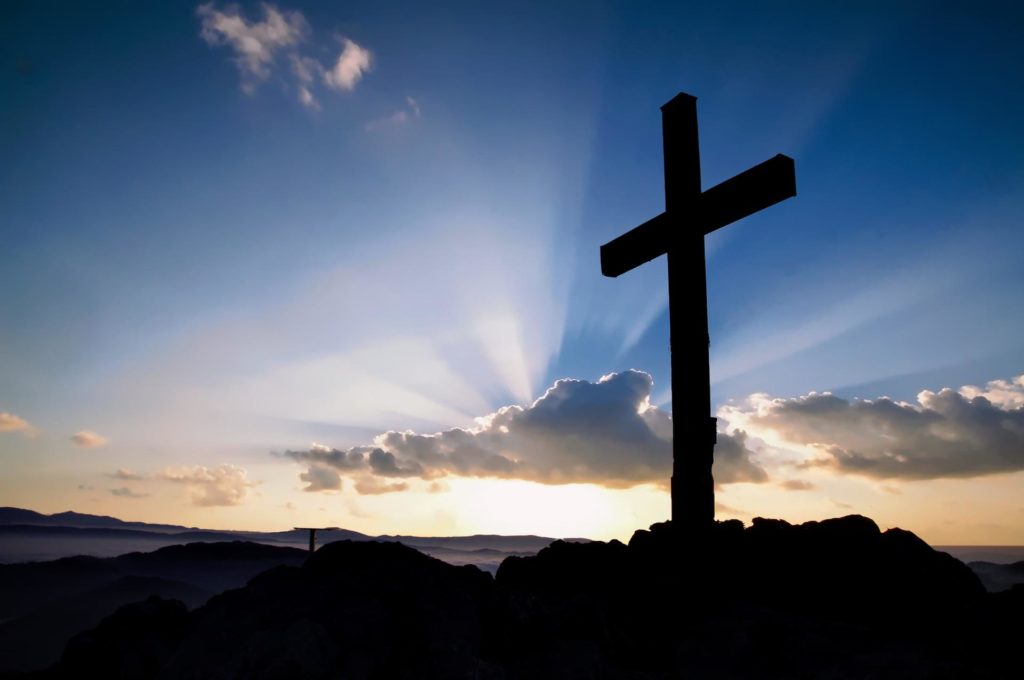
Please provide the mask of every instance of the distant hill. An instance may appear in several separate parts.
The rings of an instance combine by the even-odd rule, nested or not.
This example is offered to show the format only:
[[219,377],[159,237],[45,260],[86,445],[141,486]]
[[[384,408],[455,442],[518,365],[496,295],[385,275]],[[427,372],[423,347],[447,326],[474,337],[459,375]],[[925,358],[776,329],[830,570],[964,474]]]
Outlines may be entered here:
[[[201,541],[208,542],[247,541],[272,545],[305,548],[308,544],[308,532],[292,530],[269,532],[211,530],[171,525],[124,521],[117,518],[70,512],[47,515],[19,508],[0,508],[0,564],[30,561],[47,561],[75,555],[110,557],[130,552],[149,551],[172,545]],[[529,535],[517,536],[485,535],[434,537],[391,535],[374,537],[351,530],[338,529],[317,532],[318,545],[341,540],[376,540],[398,541],[456,565],[471,564],[494,574],[505,557],[533,554],[553,542],[555,538]],[[589,539],[575,538],[566,540],[580,542]]]
[[48,515],[25,509],[10,507],[0,507],[0,526],[13,525],[54,526],[84,528],[135,528],[153,532],[179,532],[196,528],[176,525],[156,524],[121,520],[113,517],[86,514],[69,511]]
[[253,576],[275,566],[301,564],[309,554],[304,550],[242,542],[225,543],[194,543],[166,547],[147,553],[131,553],[112,558],[70,557],[54,561],[0,565],[0,672],[43,668],[55,662],[69,637],[94,625],[123,605],[153,596],[179,600],[189,607],[199,606],[215,594],[245,585]]

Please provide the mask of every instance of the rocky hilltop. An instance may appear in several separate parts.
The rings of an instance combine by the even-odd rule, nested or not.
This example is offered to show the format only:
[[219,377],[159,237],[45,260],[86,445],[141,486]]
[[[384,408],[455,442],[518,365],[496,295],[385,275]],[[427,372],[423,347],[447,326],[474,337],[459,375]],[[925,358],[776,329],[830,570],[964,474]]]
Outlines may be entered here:
[[554,543],[535,556],[506,558],[495,578],[472,566],[452,566],[398,543],[341,541],[325,545],[300,566],[278,566],[255,577],[243,588],[227,591],[190,613],[181,602],[156,598],[126,606],[68,644],[59,663],[40,677],[279,678],[746,678],[969,678],[1016,677],[1014,652],[1024,629],[1024,590],[988,594],[968,567],[903,530],[880,531],[870,518],[851,516],[799,525],[758,518],[749,528],[734,520],[677,538],[668,522],[635,533],[630,542]]

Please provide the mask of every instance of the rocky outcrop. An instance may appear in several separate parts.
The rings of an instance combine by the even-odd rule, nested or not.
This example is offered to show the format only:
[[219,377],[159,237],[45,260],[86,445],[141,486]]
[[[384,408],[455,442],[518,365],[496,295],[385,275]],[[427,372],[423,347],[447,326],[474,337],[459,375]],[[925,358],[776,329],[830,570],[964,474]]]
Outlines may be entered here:
[[1022,631],[1020,592],[987,595],[968,567],[901,530],[882,531],[868,518],[853,516],[799,525],[761,518],[746,528],[738,522],[722,522],[697,535],[676,536],[667,522],[636,533],[629,542],[554,543],[533,557],[508,557],[494,579],[476,568],[451,566],[397,543],[344,541],[325,545],[301,567],[276,567],[188,614],[170,602],[154,600],[122,610],[95,629],[72,640],[53,676],[197,678],[520,678],[817,677],[844,678],[1011,677],[1013,642]]

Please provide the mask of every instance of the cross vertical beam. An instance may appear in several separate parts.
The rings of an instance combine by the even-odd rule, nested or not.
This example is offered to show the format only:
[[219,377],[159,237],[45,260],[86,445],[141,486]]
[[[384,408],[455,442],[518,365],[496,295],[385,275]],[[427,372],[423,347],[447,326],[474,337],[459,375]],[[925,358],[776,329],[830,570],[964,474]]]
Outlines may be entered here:
[[[673,469],[671,481],[671,513],[673,526],[687,528],[710,523],[714,518],[714,492],[712,469],[715,440],[715,419],[708,416],[711,408],[706,268],[703,230],[679,228],[674,224],[673,237],[667,251],[670,316],[670,340],[673,417]],[[701,180],[696,98],[681,92],[662,107],[663,145],[666,214],[672,223],[698,211],[701,192]]]

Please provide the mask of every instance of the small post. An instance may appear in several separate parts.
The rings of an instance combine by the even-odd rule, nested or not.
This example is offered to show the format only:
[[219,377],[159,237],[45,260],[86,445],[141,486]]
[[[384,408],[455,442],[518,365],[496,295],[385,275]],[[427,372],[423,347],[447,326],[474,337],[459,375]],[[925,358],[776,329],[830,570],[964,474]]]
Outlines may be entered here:
[[309,552],[311,556],[315,551],[315,538],[317,530],[338,530],[340,527],[320,527],[316,528],[312,527],[294,527],[294,530],[307,531],[309,532]]

